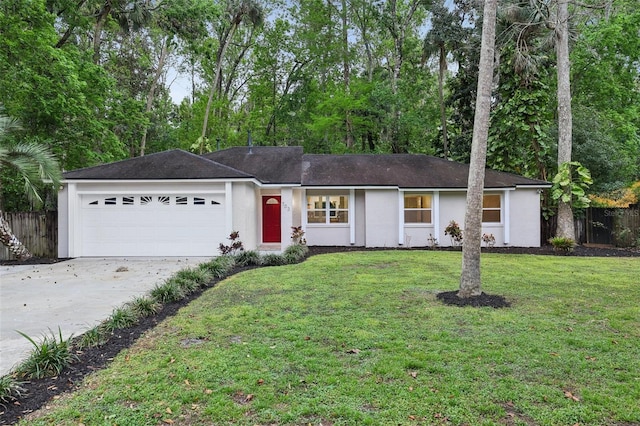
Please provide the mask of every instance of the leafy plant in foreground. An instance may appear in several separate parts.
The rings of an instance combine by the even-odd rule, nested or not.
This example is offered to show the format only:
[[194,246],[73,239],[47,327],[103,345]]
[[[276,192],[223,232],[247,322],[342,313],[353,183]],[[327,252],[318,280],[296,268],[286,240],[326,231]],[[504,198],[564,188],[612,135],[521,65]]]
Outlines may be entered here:
[[496,242],[495,237],[493,234],[486,234],[486,233],[482,235],[482,242],[484,242],[485,243],[487,247],[491,248],[494,247]]
[[160,285],[156,285],[150,292],[151,296],[158,302],[163,304],[177,301],[182,299],[185,295],[183,289],[174,281],[170,280]]
[[460,228],[457,222],[453,220],[451,220],[448,225],[445,229],[444,234],[450,236],[453,246],[459,246],[462,244],[463,236],[463,232]]
[[272,253],[262,256],[261,263],[262,266],[278,266],[285,265],[288,263],[286,258],[283,255],[279,254]]
[[219,250],[222,255],[233,255],[244,250],[243,244],[239,239],[239,231],[233,231],[228,238],[231,242],[228,246],[222,243],[219,244]]
[[199,265],[199,269],[204,270],[214,278],[221,279],[228,275],[231,270],[235,265],[235,259],[230,256],[222,256],[205,263]]
[[82,349],[94,347],[98,347],[104,344],[108,341],[110,333],[105,330],[103,326],[96,326],[82,334],[74,343],[78,349]]
[[124,306],[114,309],[111,315],[102,325],[105,330],[109,332],[112,332],[118,329],[121,329],[129,327],[137,323],[138,317],[135,311],[129,307]]
[[48,377],[58,375],[65,368],[78,358],[71,351],[71,346],[69,340],[63,339],[61,330],[58,327],[58,337],[51,331],[51,336],[44,335],[41,342],[37,342],[26,334],[17,330],[17,332],[28,340],[34,347],[30,354],[16,369],[16,376],[31,379]]
[[561,237],[554,237],[549,239],[550,244],[552,245],[556,253],[565,254],[571,253],[576,245],[574,240],[569,238]]
[[19,398],[24,394],[25,390],[22,386],[22,383],[18,381],[11,375],[7,375],[0,377],[0,406],[4,403],[9,403]]
[[204,269],[200,268],[189,268],[187,269],[183,269],[177,272],[174,276],[175,278],[193,282],[199,286],[203,286],[207,284],[212,278],[212,274]]
[[295,244],[286,248],[283,254],[284,258],[286,259],[287,263],[291,264],[298,263],[305,259],[310,249],[306,245],[300,244]]
[[152,298],[144,296],[139,296],[128,304],[138,317],[144,318],[155,314],[159,312],[161,305],[158,301]]
[[243,266],[241,267],[248,266],[260,266],[261,262],[261,257],[258,251],[252,250],[247,251],[243,251],[235,256],[237,266]]

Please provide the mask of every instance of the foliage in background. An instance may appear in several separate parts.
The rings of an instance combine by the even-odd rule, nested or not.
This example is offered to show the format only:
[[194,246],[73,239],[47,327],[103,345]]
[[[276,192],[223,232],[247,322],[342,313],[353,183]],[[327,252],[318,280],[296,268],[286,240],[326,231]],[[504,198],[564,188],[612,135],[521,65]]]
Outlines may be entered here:
[[[266,19],[261,27],[238,26],[225,55],[218,57],[230,26],[229,12],[237,2],[166,0],[152,8],[144,2],[73,3],[66,0],[18,0],[0,3],[0,99],[10,115],[21,120],[25,129],[15,141],[31,140],[46,145],[58,156],[65,171],[172,148],[189,149],[200,136],[215,70],[221,70],[205,132],[207,150],[245,144],[250,130],[256,145],[301,145],[310,153],[406,152],[432,154],[468,163],[473,122],[482,14],[475,2],[456,0],[452,2],[407,0],[325,2],[298,0],[282,3],[246,1],[241,4],[263,7]],[[605,9],[574,9],[572,16],[574,40],[571,51],[574,119],[574,158],[591,170],[594,181],[593,190],[610,192],[640,178],[640,91],[638,77],[640,15],[635,0],[618,0]],[[530,24],[529,9],[514,1],[501,2],[498,58],[487,166],[542,179],[556,174],[555,135],[555,54],[548,41],[551,31]],[[8,210],[25,209],[22,190],[9,175],[3,190]],[[188,86],[183,99],[171,98],[172,85]]]
[[640,181],[639,181],[632,184],[631,186],[605,193],[591,194],[589,196],[592,207],[608,207],[627,208],[631,205],[640,203]]
[[583,209],[589,206],[590,200],[586,192],[593,182],[589,170],[576,161],[563,163],[560,167],[559,171],[553,179],[553,185],[551,189],[551,196],[556,201],[560,200],[571,205],[575,209]]

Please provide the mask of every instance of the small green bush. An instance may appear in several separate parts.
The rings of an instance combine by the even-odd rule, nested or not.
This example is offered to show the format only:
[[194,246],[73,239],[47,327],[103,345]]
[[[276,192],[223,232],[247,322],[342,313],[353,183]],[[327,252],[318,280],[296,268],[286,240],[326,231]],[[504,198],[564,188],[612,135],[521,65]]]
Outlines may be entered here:
[[224,278],[229,272],[229,268],[222,262],[218,262],[218,259],[223,259],[222,258],[215,259],[211,261],[199,265],[199,268],[203,270],[212,275],[212,277],[219,279]]
[[11,375],[7,375],[0,377],[0,406],[4,403],[9,403],[21,397],[26,391],[22,386],[22,382],[17,381],[16,378]]
[[148,317],[157,313],[160,311],[161,305],[158,301],[150,297],[144,296],[139,296],[134,299],[128,304],[132,310],[136,313],[137,316],[141,318]]
[[82,334],[74,343],[78,349],[83,349],[87,348],[98,347],[104,344],[108,341],[110,333],[102,326],[96,326]]
[[243,251],[235,255],[236,264],[241,267],[252,266],[261,266],[261,257],[258,251],[252,250],[248,251]]
[[298,263],[305,259],[309,251],[308,246],[301,244],[293,244],[286,248],[283,254],[287,262],[287,263],[291,264]]
[[201,287],[197,282],[188,279],[182,278],[173,277],[168,280],[176,284],[175,285],[179,287],[183,293],[183,297],[192,293]]
[[162,304],[174,302],[183,299],[185,295],[183,290],[180,285],[174,281],[169,280],[160,285],[157,285],[152,289],[150,293],[153,298],[158,302]]
[[15,371],[18,377],[30,379],[36,379],[58,375],[65,368],[78,358],[71,351],[70,341],[63,339],[61,331],[59,327],[57,336],[50,330],[51,336],[44,335],[41,342],[37,342],[26,334],[19,331],[17,332],[27,339],[34,347],[31,353],[23,362],[19,364]]
[[118,329],[122,329],[130,327],[138,322],[138,316],[132,308],[128,306],[125,306],[114,309],[111,315],[102,325],[105,331],[111,333]]
[[278,266],[285,265],[288,263],[286,258],[283,255],[271,253],[272,254],[267,254],[262,257],[262,261],[261,262],[262,266]]
[[175,278],[187,281],[191,281],[195,283],[199,286],[205,286],[212,278],[212,274],[206,270],[201,268],[189,268],[178,271],[174,276]]
[[553,247],[555,252],[561,254],[567,254],[573,251],[576,244],[574,240],[569,238],[561,237],[554,237],[548,240]]

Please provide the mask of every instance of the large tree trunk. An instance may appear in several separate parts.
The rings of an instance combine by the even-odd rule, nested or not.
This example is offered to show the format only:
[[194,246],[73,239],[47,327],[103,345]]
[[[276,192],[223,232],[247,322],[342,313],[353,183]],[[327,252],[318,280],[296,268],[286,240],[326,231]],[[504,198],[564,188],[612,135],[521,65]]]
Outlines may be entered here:
[[7,247],[15,255],[18,260],[26,260],[32,257],[32,255],[29,251],[18,239],[14,234],[9,224],[4,217],[3,213],[4,212],[0,211],[0,242]]
[[481,274],[480,269],[482,210],[483,193],[490,111],[493,74],[497,0],[485,0],[482,33],[482,39],[475,113],[470,167],[469,171],[463,245],[462,271],[458,296],[463,298],[481,295]]
[[[572,117],[570,83],[570,70],[568,38],[569,34],[568,23],[569,18],[568,9],[568,0],[558,0],[558,7],[556,27],[557,78],[558,82],[557,92],[558,110],[558,166],[571,161],[572,143]],[[559,199],[556,236],[575,240],[574,220],[571,205]]]

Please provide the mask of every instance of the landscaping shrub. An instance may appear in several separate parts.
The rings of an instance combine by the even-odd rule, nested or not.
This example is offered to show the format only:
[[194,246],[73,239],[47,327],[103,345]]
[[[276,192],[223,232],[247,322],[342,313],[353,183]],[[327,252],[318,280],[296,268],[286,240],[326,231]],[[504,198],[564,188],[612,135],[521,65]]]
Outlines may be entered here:
[[161,305],[158,301],[146,296],[138,296],[128,304],[138,317],[142,318],[150,316],[155,314],[159,312]]
[[110,317],[104,322],[103,321],[102,327],[108,332],[112,332],[118,329],[121,329],[129,327],[137,323],[138,317],[135,311],[131,307],[125,306],[114,309]]
[[21,397],[26,390],[22,387],[22,383],[16,380],[12,375],[6,375],[0,378],[0,406],[5,403],[9,403]]
[[98,347],[104,344],[108,341],[110,333],[102,326],[97,326],[82,334],[74,343],[75,347],[79,349],[83,349],[87,348]]
[[283,254],[284,258],[286,259],[287,263],[291,264],[298,263],[305,259],[309,251],[308,246],[301,244],[295,244],[286,248]]
[[252,250],[247,251],[243,251],[235,255],[235,260],[237,265],[242,267],[251,266],[261,266],[261,257],[258,251]]
[[153,298],[158,302],[163,304],[172,302],[180,300],[184,298],[185,294],[181,286],[176,282],[172,280],[169,280],[160,285],[157,285],[152,289],[150,293]]
[[213,260],[199,265],[199,268],[205,271],[215,278],[220,279],[226,276],[229,272],[231,268],[228,267],[227,262],[223,259],[232,258],[228,256],[224,256]]
[[279,266],[284,265],[288,263],[286,258],[283,255],[271,253],[272,254],[267,254],[263,256],[262,255],[261,265],[264,266]]
[[572,252],[576,244],[574,240],[569,238],[561,237],[554,237],[548,240],[553,247],[555,252],[561,254],[567,254]]
[[212,274],[206,270],[199,268],[189,268],[178,271],[173,277],[180,280],[195,282],[198,286],[198,287],[206,285],[212,278]]
[[63,339],[61,331],[59,327],[58,332],[58,337],[51,331],[51,336],[44,335],[41,342],[37,342],[26,334],[19,331],[17,332],[27,339],[34,347],[32,351],[29,355],[23,362],[19,364],[15,371],[18,377],[30,379],[35,379],[54,376],[58,375],[61,371],[77,359],[77,356],[71,352],[71,346],[68,340]]

